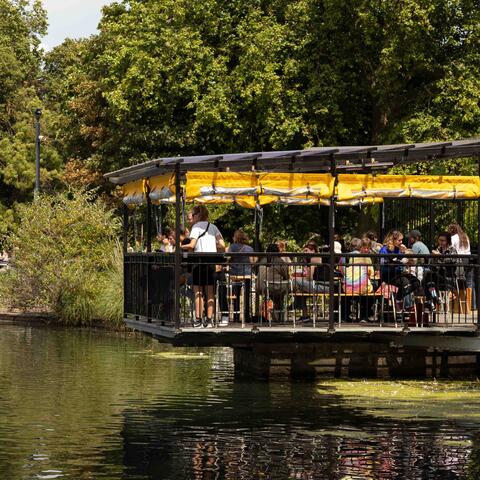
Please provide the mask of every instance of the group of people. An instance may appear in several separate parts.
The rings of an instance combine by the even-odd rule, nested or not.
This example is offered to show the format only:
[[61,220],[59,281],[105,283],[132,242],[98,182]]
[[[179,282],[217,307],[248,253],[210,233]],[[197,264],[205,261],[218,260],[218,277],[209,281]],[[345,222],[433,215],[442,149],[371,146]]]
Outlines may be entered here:
[[363,294],[370,293],[383,286],[392,286],[396,300],[402,301],[407,309],[412,306],[414,293],[421,291],[426,298],[428,307],[434,311],[439,300],[438,291],[453,291],[458,282],[463,282],[466,288],[474,288],[474,271],[469,266],[469,259],[461,257],[470,255],[470,242],[468,236],[457,223],[449,225],[448,229],[437,236],[436,247],[431,251],[423,241],[420,231],[416,230],[409,231],[405,244],[403,234],[396,230],[390,231],[381,246],[377,241],[375,234],[370,233],[361,239],[354,238],[351,242],[351,253],[362,254],[375,253],[381,255],[379,259],[379,269],[375,270],[369,257],[350,259],[351,263],[361,265],[355,269],[351,266],[343,266],[345,292]]
[[[287,292],[294,289],[296,306],[302,313],[300,320],[308,320],[307,299],[310,294],[328,294],[330,286],[330,268],[327,262],[323,263],[317,242],[311,239],[305,244],[301,255],[291,256],[286,253],[287,245],[283,240],[268,245],[265,250],[268,255],[262,255],[254,252],[244,231],[240,229],[235,231],[232,243],[227,247],[220,231],[209,219],[208,209],[202,205],[195,205],[188,215],[189,228],[180,232],[179,244],[182,251],[206,254],[194,257],[196,261],[188,265],[183,281],[188,282],[193,291],[194,311],[193,327],[209,327],[214,325],[216,287],[220,285],[218,302],[221,313],[219,326],[227,326],[230,320],[228,313],[224,252],[228,252],[228,273],[233,290],[235,318],[239,318],[239,297],[243,291],[243,315],[248,321],[250,317],[252,274],[256,273],[257,292],[273,303],[272,310],[276,310],[284,300]],[[473,270],[464,262],[449,255],[470,255],[470,242],[467,235],[458,224],[453,224],[437,236],[437,247],[431,251],[423,241],[421,233],[417,230],[410,231],[405,242],[403,234],[396,230],[390,231],[381,244],[374,232],[368,232],[362,236],[353,238],[346,246],[342,246],[339,237],[335,239],[334,249],[336,254],[335,285],[340,285],[345,294],[360,295],[374,292],[382,285],[392,285],[396,290],[397,299],[404,299],[419,288],[424,288],[428,299],[434,301],[435,290],[432,286],[441,289],[451,288],[454,278],[464,278],[468,288],[473,286]],[[166,229],[159,241],[159,250],[173,253],[177,244],[174,230]],[[436,260],[430,262],[425,256],[434,255]],[[371,260],[379,255],[377,265]]]

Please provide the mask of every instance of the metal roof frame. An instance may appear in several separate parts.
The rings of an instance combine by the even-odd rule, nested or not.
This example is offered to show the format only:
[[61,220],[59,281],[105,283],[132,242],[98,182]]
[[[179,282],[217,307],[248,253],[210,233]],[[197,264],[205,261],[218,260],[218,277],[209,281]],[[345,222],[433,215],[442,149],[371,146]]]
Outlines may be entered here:
[[140,179],[147,178],[174,171],[178,163],[181,171],[245,171],[252,170],[278,172],[292,172],[325,173],[330,172],[333,163],[337,172],[351,172],[368,173],[374,171],[385,171],[395,165],[480,156],[480,138],[453,141],[406,144],[359,146],[316,147],[303,150],[256,152],[175,157],[162,157],[105,174],[106,178],[112,183],[120,185]]

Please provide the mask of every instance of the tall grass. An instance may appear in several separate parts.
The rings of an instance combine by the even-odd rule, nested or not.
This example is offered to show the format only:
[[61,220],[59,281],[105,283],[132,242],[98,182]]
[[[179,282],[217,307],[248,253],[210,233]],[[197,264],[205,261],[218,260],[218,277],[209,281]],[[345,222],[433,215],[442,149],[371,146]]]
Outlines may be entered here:
[[15,247],[15,267],[1,280],[0,291],[11,306],[25,310],[38,309],[50,311],[66,324],[83,325],[99,319],[117,326],[121,321],[123,307],[122,303],[123,277],[122,255],[118,244],[119,222],[105,205],[91,194],[81,191],[72,191],[53,195],[42,195],[31,204],[23,205],[19,208],[20,224],[17,233],[9,240]]

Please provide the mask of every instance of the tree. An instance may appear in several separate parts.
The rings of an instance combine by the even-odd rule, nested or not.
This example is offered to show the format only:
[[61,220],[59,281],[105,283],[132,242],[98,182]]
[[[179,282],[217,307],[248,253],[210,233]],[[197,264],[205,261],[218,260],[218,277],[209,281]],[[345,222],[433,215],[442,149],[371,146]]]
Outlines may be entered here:
[[[0,0],[0,212],[2,213],[0,223],[0,236],[5,234],[12,228],[15,216],[14,211],[15,203],[28,201],[32,197],[35,178],[35,135],[33,109],[43,106],[39,97],[40,71],[42,53],[39,47],[41,35],[46,34],[46,15],[39,1],[17,0]],[[42,147],[42,179],[44,185],[55,184],[58,177],[62,162],[54,144],[51,133],[56,116],[45,108],[42,120],[43,133],[46,139]]]

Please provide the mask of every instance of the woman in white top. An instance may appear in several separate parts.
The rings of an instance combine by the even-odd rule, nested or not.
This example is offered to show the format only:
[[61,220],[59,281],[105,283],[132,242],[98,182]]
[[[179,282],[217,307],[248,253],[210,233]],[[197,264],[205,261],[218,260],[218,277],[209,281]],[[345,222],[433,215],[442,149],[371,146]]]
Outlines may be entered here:
[[[470,242],[468,236],[456,222],[448,226],[448,232],[451,236],[451,243],[459,255],[471,255]],[[458,262],[464,265],[463,269],[459,267],[459,273],[464,276],[466,287],[472,289],[472,308],[476,308],[477,298],[476,300],[475,294],[474,269],[470,267],[468,259],[463,262]]]
[[456,249],[459,255],[471,255],[470,246],[470,242],[468,236],[458,224],[455,223],[448,226],[448,232],[451,236],[451,242],[452,246]]
[[[204,302],[206,296],[206,318],[203,324],[206,326],[213,326],[214,300],[215,265],[210,263],[207,257],[203,262],[200,257],[199,264],[194,266],[192,270],[192,284],[195,296],[195,319],[194,326],[198,327],[202,325],[202,319],[204,310]],[[219,230],[215,225],[208,222],[208,211],[204,205],[195,205],[190,213],[193,225],[190,234],[190,242],[182,245],[182,249],[193,251],[197,253],[215,253],[219,250],[224,251],[225,247],[223,237]]]

